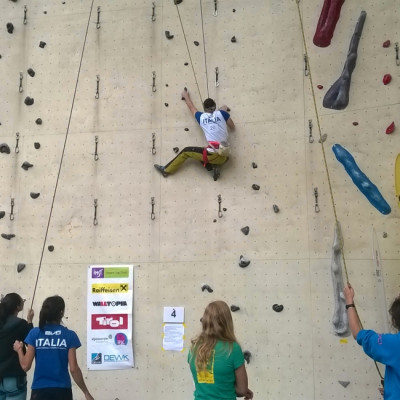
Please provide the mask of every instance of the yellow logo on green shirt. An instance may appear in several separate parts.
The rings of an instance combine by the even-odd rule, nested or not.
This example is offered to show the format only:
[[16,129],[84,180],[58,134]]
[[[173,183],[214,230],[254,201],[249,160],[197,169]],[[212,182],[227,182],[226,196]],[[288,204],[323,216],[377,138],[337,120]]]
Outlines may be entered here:
[[215,350],[212,350],[212,352],[210,358],[207,363],[206,370],[204,371],[197,371],[197,379],[198,383],[213,384],[214,384],[214,368]]

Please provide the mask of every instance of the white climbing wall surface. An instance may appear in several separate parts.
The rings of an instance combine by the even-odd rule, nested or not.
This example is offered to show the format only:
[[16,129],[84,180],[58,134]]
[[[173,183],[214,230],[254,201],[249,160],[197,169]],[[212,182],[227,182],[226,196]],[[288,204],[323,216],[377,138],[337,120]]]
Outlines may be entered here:
[[[214,17],[214,0],[184,0],[177,8],[172,0],[154,0],[147,0],[16,0],[4,0],[0,17],[0,142],[10,145],[10,154],[0,153],[0,211],[6,211],[0,222],[0,233],[16,235],[10,241],[0,237],[0,293],[20,292],[30,306],[38,277],[34,301],[36,323],[43,298],[57,293],[65,298],[67,306],[65,324],[78,332],[84,346],[77,353],[87,383],[96,400],[159,399],[190,400],[194,386],[186,361],[190,340],[200,329],[199,319],[207,303],[218,298],[241,308],[233,316],[238,340],[253,355],[247,368],[250,386],[256,399],[378,399],[379,377],[374,366],[351,337],[334,336],[331,324],[334,304],[330,266],[335,219],[323,152],[325,156],[337,218],[341,223],[348,276],[356,291],[356,303],[364,326],[381,331],[384,311],[380,305],[372,255],[372,226],[377,231],[388,306],[399,291],[400,215],[394,188],[394,163],[400,148],[400,130],[386,136],[385,129],[393,121],[400,127],[400,66],[396,65],[395,41],[400,41],[400,12],[395,1],[345,1],[330,47],[320,49],[311,44],[323,1],[240,0],[218,0]],[[134,370],[87,372],[86,365],[86,277],[88,265],[134,263]],[[182,88],[187,87],[196,106],[208,96],[229,105],[237,129],[231,134],[232,155],[217,181],[197,162],[189,161],[176,174],[165,179],[152,166],[156,163],[163,165],[175,155],[173,147],[204,146],[201,130],[181,99]],[[343,112],[322,108],[322,98],[341,73],[355,26],[362,9],[367,13],[351,84],[349,105]],[[362,171],[377,185],[393,212],[382,216],[357,189],[330,149],[336,142],[351,152]],[[162,351],[162,319],[164,306],[185,306],[185,350],[180,353]],[[321,146],[309,77],[304,74],[304,49],[298,6],[302,16],[321,131],[328,138]],[[240,254],[252,262],[245,269],[238,266]],[[319,214],[314,211],[314,188],[318,188]],[[385,87],[382,82],[383,75],[392,74],[392,82]],[[309,143],[309,119],[313,126],[314,143]],[[272,309],[274,303],[285,307],[279,314]],[[24,105],[27,95],[35,100],[33,106]],[[34,165],[27,170],[20,168],[24,160]],[[219,70],[219,87],[215,87],[215,67]],[[74,397],[82,400],[80,390],[74,385]],[[23,272],[17,273],[17,263],[27,264]],[[201,291],[202,284],[208,284],[214,292]],[[14,24],[13,34],[7,33],[7,22]],[[381,46],[386,39],[392,40],[389,49]],[[41,193],[37,199],[30,198],[30,192]],[[97,226],[93,221],[97,198]],[[36,72],[34,78],[27,74],[30,67]],[[240,229],[249,226],[248,236]],[[10,219],[12,198],[14,220]],[[168,40],[164,31],[175,37]]]

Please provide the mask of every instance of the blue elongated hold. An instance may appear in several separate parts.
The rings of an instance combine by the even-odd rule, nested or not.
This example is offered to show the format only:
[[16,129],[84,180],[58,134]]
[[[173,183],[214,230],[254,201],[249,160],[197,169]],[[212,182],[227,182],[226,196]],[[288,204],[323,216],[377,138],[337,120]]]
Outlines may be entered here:
[[391,209],[389,205],[385,200],[381,194],[378,189],[360,169],[357,165],[352,155],[344,148],[338,144],[334,144],[332,149],[338,161],[342,164],[354,183],[359,189],[367,198],[372,205],[379,211],[383,214],[386,215],[390,213]]

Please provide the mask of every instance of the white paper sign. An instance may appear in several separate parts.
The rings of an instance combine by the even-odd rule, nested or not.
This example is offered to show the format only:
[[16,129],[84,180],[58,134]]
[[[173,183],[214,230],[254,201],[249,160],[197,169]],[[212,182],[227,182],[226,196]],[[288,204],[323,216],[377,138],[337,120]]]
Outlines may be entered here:
[[164,309],[163,322],[168,323],[184,323],[184,307],[164,307]]
[[169,351],[182,351],[184,343],[184,324],[165,324],[164,327],[163,345],[163,349]]

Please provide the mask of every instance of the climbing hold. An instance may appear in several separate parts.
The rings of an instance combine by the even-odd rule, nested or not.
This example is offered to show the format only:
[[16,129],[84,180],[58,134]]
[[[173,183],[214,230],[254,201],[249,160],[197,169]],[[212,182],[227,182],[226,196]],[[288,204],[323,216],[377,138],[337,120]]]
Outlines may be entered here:
[[195,46],[199,46],[200,43],[198,41],[194,41],[194,44]]
[[14,27],[12,23],[7,23],[6,28],[7,26],[7,32],[10,34],[12,34],[14,29]]
[[218,221],[215,219],[212,221],[215,223]]
[[240,310],[240,307],[239,307],[235,305],[231,305],[230,309],[231,309],[232,312],[235,312]]
[[223,210],[225,213],[227,210],[227,208],[224,207]]
[[37,118],[35,122],[37,125],[41,125],[42,123],[42,119],[41,118]]
[[276,214],[277,213],[280,211],[279,207],[275,204],[273,206],[273,210]]
[[40,149],[41,146],[39,142],[35,142],[34,144],[34,148],[36,149]]
[[4,218],[5,214],[5,211],[0,211],[0,219]]
[[40,41],[39,46],[40,48],[44,48],[46,46],[46,42]]
[[319,142],[319,143],[323,143],[325,142],[327,138],[327,134],[324,134],[320,137]]
[[31,192],[30,195],[31,198],[33,199],[37,199],[40,195],[40,193]]
[[1,234],[1,237],[7,240],[10,240],[16,236],[13,234]]
[[233,9],[234,14],[236,11],[236,9]]
[[241,254],[239,261],[239,265],[242,269],[243,268],[247,267],[250,263],[251,261],[246,258],[242,255]]
[[53,245],[49,245],[48,248],[49,251],[52,252],[54,251],[54,246]]
[[17,272],[19,273],[23,270],[25,269],[26,265],[22,263],[19,263],[17,266]]
[[392,78],[390,74],[385,74],[383,78],[383,83],[384,85],[388,85],[390,83]]
[[279,312],[283,311],[284,307],[283,305],[274,304],[272,307],[272,308],[275,312]]
[[253,184],[252,187],[252,189],[258,191],[260,188],[260,186],[256,184]]
[[164,103],[164,104],[167,108],[169,105],[168,103]]
[[185,62],[184,65],[187,66],[190,64],[187,62]]
[[251,355],[250,351],[245,350],[243,353],[243,356],[245,360],[249,365],[250,361],[252,354]]
[[393,122],[387,127],[386,132],[386,134],[390,134],[394,132],[395,126],[394,122]]
[[174,0],[174,4],[176,5],[181,4],[183,0]]
[[323,85],[317,85],[317,88],[321,90],[322,88],[323,90]]
[[385,48],[388,48],[389,47],[391,43],[390,40],[386,40],[385,43],[384,41],[382,46]]
[[3,153],[10,154],[10,148],[6,143],[2,143],[1,145],[0,143],[0,153]]
[[382,238],[387,238],[388,235],[387,232],[383,232],[382,236],[384,237]]
[[355,121],[356,122],[353,122],[354,127],[355,126],[358,126],[359,124],[359,123]]
[[30,67],[27,71],[28,74],[32,77],[36,76],[35,75],[35,71],[31,68]]
[[185,131],[189,131],[189,128],[184,128]]
[[168,40],[172,39],[174,36],[175,35],[171,35],[170,32],[171,31],[165,31],[165,35]]
[[179,148],[178,147],[174,147],[173,150],[176,154],[177,153],[179,152]]
[[241,230],[244,235],[248,235],[249,234],[249,230],[250,230],[248,226],[241,228]]
[[254,169],[257,168],[257,164],[254,162],[252,162],[252,166]]
[[33,167],[33,164],[30,163],[26,161],[21,165],[21,168],[25,169],[23,170],[27,170],[32,167]]
[[349,381],[338,381],[340,385],[341,384],[345,389],[350,383]]
[[206,290],[210,293],[214,292],[213,291],[213,290],[209,285],[205,284],[203,286],[202,284],[201,290],[204,292]]
[[354,183],[358,188],[367,198],[370,203],[379,211],[383,214],[386,215],[390,213],[391,209],[389,205],[385,200],[381,194],[378,189],[360,169],[356,163],[352,155],[344,148],[338,144],[334,144],[332,149],[338,161],[342,164]]
[[232,44],[233,43],[237,42],[237,40],[235,36],[234,35],[231,39]]
[[27,96],[24,101],[25,104],[29,106],[34,104],[34,98],[32,98],[28,96]]

